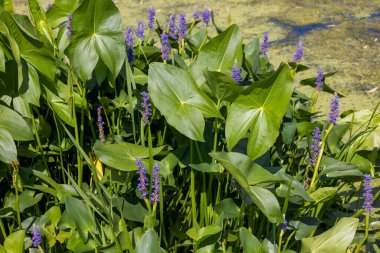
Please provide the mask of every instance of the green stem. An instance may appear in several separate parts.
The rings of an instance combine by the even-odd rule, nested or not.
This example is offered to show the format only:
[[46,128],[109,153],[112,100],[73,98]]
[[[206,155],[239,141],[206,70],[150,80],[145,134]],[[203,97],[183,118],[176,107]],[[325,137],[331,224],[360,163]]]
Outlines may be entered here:
[[130,253],[134,253],[133,246],[132,242],[131,241],[127,227],[127,225],[123,216],[121,216],[121,228],[125,235],[125,239],[126,241],[127,247]]
[[33,127],[35,134],[36,141],[38,146],[40,150],[42,160],[48,174],[50,177],[50,173],[43,148],[41,144],[40,138],[38,133],[38,129],[37,128],[36,123],[33,112],[32,111],[31,116]]
[[[193,227],[195,227],[197,223],[196,218],[197,220],[196,207],[196,203],[195,186],[195,172],[193,168],[191,168],[191,191],[192,209],[192,213]],[[190,140],[190,160],[192,164],[193,162],[193,142],[194,141]]]
[[369,223],[369,214],[367,211],[365,218],[365,233],[363,238],[360,242],[356,249],[355,249],[354,253],[358,253],[361,247],[366,241],[368,237]]
[[13,172],[13,184],[15,188],[16,198],[16,206],[17,218],[18,224],[20,228],[22,227],[21,220],[20,208],[19,203],[19,195],[17,183],[18,172],[18,168],[17,165],[14,165],[12,166],[14,171]]
[[7,234],[5,230],[4,224],[1,218],[0,219],[0,227],[2,234],[2,235],[5,241],[5,238],[7,238]]
[[280,253],[281,252],[282,240],[284,234],[284,230],[281,230],[279,236],[279,243],[278,244],[277,253]]
[[328,136],[332,129],[334,125],[335,124],[330,124],[327,130],[325,136],[324,134],[321,147],[316,164],[314,168],[314,171],[312,179],[310,185],[309,191],[313,191],[315,184],[314,186],[317,176],[318,176],[318,172],[321,159],[323,155],[324,150],[327,139]]
[[290,240],[296,232],[296,230],[294,230],[288,237],[284,246],[284,249],[287,249],[288,245],[290,241]]

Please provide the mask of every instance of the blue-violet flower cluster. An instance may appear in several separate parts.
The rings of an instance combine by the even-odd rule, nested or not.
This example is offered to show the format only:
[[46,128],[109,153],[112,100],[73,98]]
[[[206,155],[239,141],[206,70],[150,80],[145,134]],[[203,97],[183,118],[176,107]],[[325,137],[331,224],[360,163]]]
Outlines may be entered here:
[[336,125],[337,118],[339,117],[339,97],[337,93],[335,92],[334,96],[331,101],[329,117],[328,123],[332,124]]
[[149,178],[148,180],[146,169],[141,159],[139,158],[136,159],[136,164],[138,169],[137,174],[139,175],[138,182],[138,188],[141,194],[142,198],[146,199],[148,195],[148,191],[147,187],[149,183]]
[[166,60],[165,61],[169,60],[170,53],[170,49],[169,36],[164,31],[161,35],[161,44],[162,60]]
[[323,87],[323,79],[324,73],[322,68],[319,68],[317,72],[316,83],[315,81],[316,87],[316,89],[317,91],[321,91]]
[[207,26],[209,25],[210,17],[211,13],[209,9],[204,9],[202,13],[202,19],[205,25]]
[[196,5],[195,10],[193,14],[194,21],[195,20],[199,20],[201,15],[201,13],[199,11],[197,6]]
[[71,22],[72,24],[72,14],[70,14],[72,13],[68,14],[67,18],[67,22],[66,29],[67,29],[66,34],[68,38],[68,40],[70,40],[72,35],[72,29],[71,24],[72,26]]
[[174,14],[170,15],[169,22],[169,35],[171,38],[176,40],[177,39],[176,28],[177,30],[176,25],[176,16],[177,15]]
[[149,100],[150,100],[149,94],[146,92],[142,92],[141,95],[143,99],[143,103],[141,103],[141,107],[142,106],[144,111],[143,112],[143,120],[145,124],[149,124],[151,122],[149,121],[152,114],[152,112],[151,105]]
[[231,75],[234,80],[238,83],[240,83],[241,78],[240,73],[241,75],[241,70],[238,65],[238,60],[237,62],[236,58],[234,64],[232,68],[232,73]]
[[138,22],[136,30],[136,34],[139,39],[143,39],[145,35],[144,26],[143,22],[139,21],[141,22]]
[[263,57],[267,59],[267,53],[269,49],[270,44],[269,43],[269,37],[268,33],[264,33],[263,38],[263,43],[262,43],[260,48],[260,52]]
[[52,6],[52,4],[50,3],[48,3],[45,9],[47,12]]
[[31,231],[32,237],[33,247],[35,247],[35,248],[39,246],[41,242],[41,236],[40,231],[36,225],[34,223],[32,227],[32,233]]
[[320,127],[316,127],[313,132],[312,134],[313,138],[313,142],[311,146],[311,154],[310,163],[314,166],[316,165],[318,158],[320,150],[320,149],[319,145],[321,136],[321,132],[319,128]]
[[149,29],[154,29],[154,25],[156,12],[154,8],[152,6],[149,10],[148,17],[148,25]]
[[151,200],[153,204],[157,204],[159,202],[160,196],[160,175],[159,177],[160,165],[157,163],[155,163],[153,167],[153,185],[152,187],[153,191],[151,195]]
[[366,174],[364,175],[363,184],[363,191],[364,189],[363,197],[365,197],[362,208],[368,213],[369,213],[372,211],[373,207],[372,205],[373,199],[371,180],[371,176],[370,174]]
[[284,218],[284,222],[282,222],[279,226],[280,229],[284,231],[285,230],[286,230],[288,223],[285,217],[285,213],[283,216]]
[[187,37],[187,32],[186,19],[186,15],[184,13],[180,13],[179,15],[178,28],[178,32],[179,40],[188,38]]
[[131,62],[134,60],[134,55],[133,53],[135,52],[134,43],[133,29],[132,27],[128,27],[124,37],[125,38],[125,42],[128,47],[127,51],[128,61]]
[[303,55],[303,44],[300,40],[297,44],[296,51],[294,55],[293,56],[293,62],[297,62],[297,63],[301,62]]
[[105,124],[102,118],[102,106],[99,106],[97,109],[97,124],[99,132],[99,138],[102,143],[104,143],[106,139],[105,137],[104,128],[104,124]]

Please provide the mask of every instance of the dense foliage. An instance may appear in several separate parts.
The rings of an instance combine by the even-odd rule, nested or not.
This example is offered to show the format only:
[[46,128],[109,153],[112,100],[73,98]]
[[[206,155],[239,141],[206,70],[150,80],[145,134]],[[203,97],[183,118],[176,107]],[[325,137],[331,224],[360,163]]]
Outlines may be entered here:
[[[339,112],[339,95],[325,83],[331,74],[319,69],[316,76],[299,82],[316,88],[310,97],[294,88],[294,78],[298,72],[310,69],[302,64],[303,44],[299,41],[292,60],[277,67],[270,64],[267,53],[270,48],[268,34],[264,35],[262,44],[257,37],[244,44],[238,25],[222,28],[214,24],[211,12],[207,9],[195,13],[191,18],[183,13],[170,15],[167,22],[157,22],[154,8],[149,9],[146,27],[142,21],[134,28],[123,29],[121,15],[112,0],[57,0],[45,10],[34,0],[29,0],[30,17],[13,13],[12,0],[0,1],[0,221],[0,252],[67,252],[231,252],[336,252],[377,250],[380,236],[376,204],[380,154],[380,114],[375,110]],[[332,93],[330,116],[322,115],[315,106],[320,92]]]

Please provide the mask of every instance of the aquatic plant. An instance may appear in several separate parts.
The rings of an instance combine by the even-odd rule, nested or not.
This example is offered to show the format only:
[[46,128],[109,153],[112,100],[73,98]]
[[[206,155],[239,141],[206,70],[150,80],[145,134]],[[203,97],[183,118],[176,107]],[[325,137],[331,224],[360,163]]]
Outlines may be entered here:
[[[141,21],[134,31],[129,23],[124,31],[122,17],[112,0],[84,0],[70,6],[64,1],[55,1],[47,13],[35,0],[29,0],[30,17],[16,17],[9,7],[1,8],[0,59],[0,197],[0,252],[37,251],[72,252],[250,252],[254,249],[260,252],[336,252],[372,250],[377,239],[370,234],[378,207],[379,147],[379,110],[339,112],[339,97],[343,96],[328,85],[325,79],[333,74],[321,71],[308,78],[307,66],[301,63],[304,54],[303,43],[298,43],[293,59],[275,66],[268,57],[269,43],[268,33],[264,34],[261,46],[259,37],[245,38],[237,24],[226,27],[210,22],[212,12],[208,7],[188,22],[189,13],[171,14],[168,20],[156,20],[156,10],[149,8],[146,32]],[[334,94],[329,115],[324,114],[317,100],[319,94]],[[301,93],[299,84],[314,87]]]

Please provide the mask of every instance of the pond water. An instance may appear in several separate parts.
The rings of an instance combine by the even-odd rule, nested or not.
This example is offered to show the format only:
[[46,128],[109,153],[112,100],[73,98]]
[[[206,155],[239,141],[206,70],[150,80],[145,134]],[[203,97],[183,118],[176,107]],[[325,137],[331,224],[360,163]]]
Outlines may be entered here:
[[[347,97],[342,99],[342,110],[351,109],[373,108],[380,98],[380,0],[341,0],[337,1],[323,0],[317,2],[313,0],[294,0],[290,1],[280,0],[255,1],[251,0],[213,0],[209,1],[157,0],[146,0],[141,4],[136,0],[115,0],[124,18],[125,25],[135,25],[139,20],[146,21],[148,8],[152,6],[156,8],[159,20],[164,23],[170,13],[184,12],[190,15],[194,12],[196,6],[201,10],[205,7],[211,8],[214,13],[216,23],[224,27],[228,26],[228,16],[231,15],[231,21],[241,27],[246,41],[255,36],[262,36],[264,32],[268,32],[271,45],[269,52],[269,58],[276,65],[285,60],[290,60],[294,52],[295,45],[299,39],[304,43],[304,62],[313,68],[300,75],[296,80],[296,84],[303,78],[314,75],[320,66],[327,72],[337,72],[334,76],[327,78],[327,83]],[[320,97],[318,109],[324,113],[328,111],[331,95],[325,94]],[[26,1],[17,0],[18,11],[26,12]],[[300,87],[303,92],[310,94],[313,90],[306,87]],[[40,0],[41,5],[45,5],[50,1]]]

